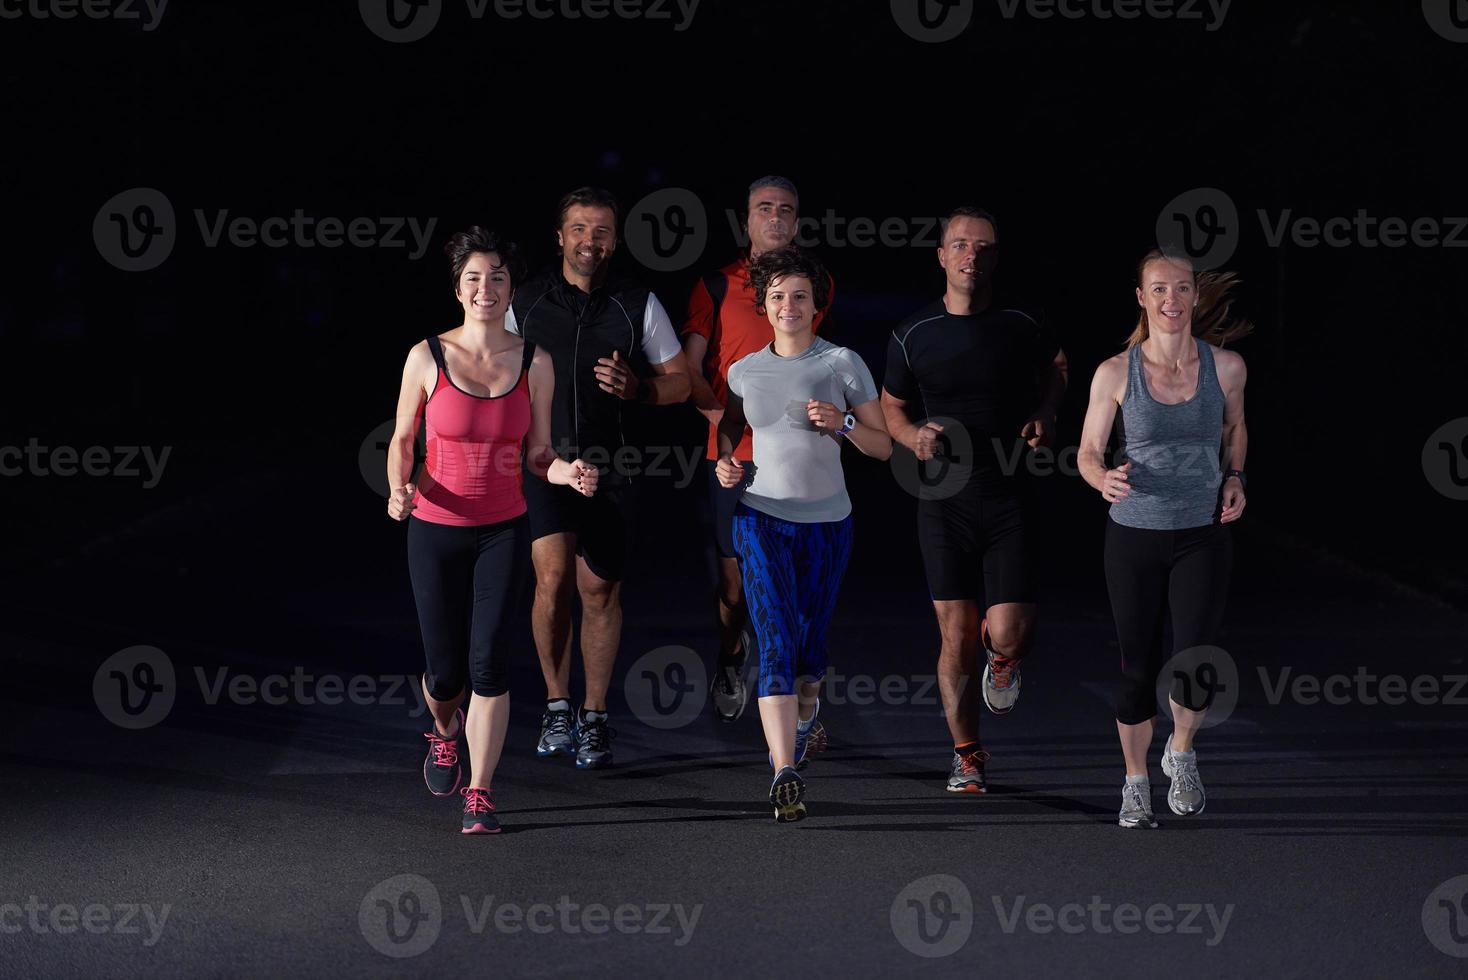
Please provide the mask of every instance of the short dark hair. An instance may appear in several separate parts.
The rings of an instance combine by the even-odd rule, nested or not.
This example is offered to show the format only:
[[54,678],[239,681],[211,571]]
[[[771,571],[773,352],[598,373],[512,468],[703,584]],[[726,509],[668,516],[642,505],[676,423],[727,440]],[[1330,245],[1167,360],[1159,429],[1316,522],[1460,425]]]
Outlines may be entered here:
[[797,209],[799,205],[799,193],[794,183],[787,178],[776,175],[766,175],[752,182],[749,186],[745,202],[747,211],[748,200],[760,189],[766,187],[775,187],[786,191],[796,198]]
[[524,263],[517,243],[500,238],[497,232],[475,225],[451,235],[443,248],[451,264],[453,285],[456,291],[464,268],[472,255],[476,253],[495,253],[499,258],[502,266],[508,273],[512,289],[524,276]]
[[572,206],[597,207],[607,208],[613,213],[614,231],[620,228],[621,212],[617,200],[611,192],[601,188],[584,185],[565,194],[558,204],[556,229],[558,230],[564,225],[568,211]]
[[997,219],[991,212],[984,208],[970,205],[960,205],[952,210],[942,221],[942,235],[946,237],[946,231],[951,221],[959,217],[966,217],[988,221],[993,228],[997,239],[999,232],[999,225]]
[[760,311],[764,310],[767,291],[776,280],[791,276],[806,277],[811,282],[814,305],[817,311],[824,309],[829,301],[830,291],[830,279],[825,269],[814,256],[794,245],[790,245],[763,253],[751,262],[749,268],[750,283],[755,292],[755,305]]

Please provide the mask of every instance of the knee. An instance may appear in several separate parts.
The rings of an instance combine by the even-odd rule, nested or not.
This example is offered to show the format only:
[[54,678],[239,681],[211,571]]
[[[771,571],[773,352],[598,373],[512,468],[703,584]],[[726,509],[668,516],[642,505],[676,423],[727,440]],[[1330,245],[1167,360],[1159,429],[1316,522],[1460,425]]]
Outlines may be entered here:
[[578,583],[583,610],[606,611],[617,607],[619,591],[618,583],[605,581],[594,576],[590,576]]
[[564,600],[568,598],[573,580],[566,565],[558,563],[536,566],[536,583],[537,595],[556,600]]
[[997,653],[1006,657],[1021,657],[1028,651],[1033,634],[1033,622],[1028,618],[1009,618],[988,621],[987,628],[990,647]]

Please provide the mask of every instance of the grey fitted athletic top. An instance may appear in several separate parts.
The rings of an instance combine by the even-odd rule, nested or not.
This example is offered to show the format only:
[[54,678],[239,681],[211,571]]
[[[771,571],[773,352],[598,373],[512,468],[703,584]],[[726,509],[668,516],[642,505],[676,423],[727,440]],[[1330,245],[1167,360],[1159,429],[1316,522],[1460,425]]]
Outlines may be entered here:
[[821,434],[809,419],[806,406],[811,398],[831,403],[846,412],[877,398],[877,389],[868,368],[856,353],[817,337],[806,350],[792,357],[777,356],[769,345],[733,363],[728,374],[728,389],[742,399],[744,414],[753,434],[754,477],[741,497],[743,504],[769,515],[796,523],[840,522],[852,512],[841,464],[841,438]]
[[1152,396],[1145,377],[1140,344],[1132,347],[1128,355],[1128,380],[1120,415],[1122,447],[1118,465],[1130,460],[1129,495],[1110,506],[1110,517],[1119,524],[1135,528],[1173,530],[1204,526],[1213,522],[1221,479],[1220,457],[1225,396],[1218,378],[1210,345],[1197,339],[1200,362],[1197,389],[1189,400],[1173,405],[1158,403]]

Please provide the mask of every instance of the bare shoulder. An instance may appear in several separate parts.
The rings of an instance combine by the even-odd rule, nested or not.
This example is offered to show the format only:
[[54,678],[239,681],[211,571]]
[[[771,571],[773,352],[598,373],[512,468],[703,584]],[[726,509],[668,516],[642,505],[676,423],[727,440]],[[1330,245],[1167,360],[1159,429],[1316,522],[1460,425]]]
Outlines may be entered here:
[[1210,345],[1210,349],[1213,355],[1216,369],[1220,379],[1225,385],[1230,388],[1244,383],[1247,377],[1247,371],[1244,359],[1239,353]]
[[1109,395],[1119,402],[1125,392],[1128,362],[1128,353],[1124,351],[1103,360],[1097,367],[1093,378],[1092,387],[1093,395]]
[[407,355],[405,363],[406,369],[412,371],[422,371],[433,365],[434,359],[426,339],[418,342],[411,347]]
[[544,348],[538,347],[534,350],[531,362],[531,368],[534,373],[543,373],[549,371],[553,371],[553,366],[551,357]]

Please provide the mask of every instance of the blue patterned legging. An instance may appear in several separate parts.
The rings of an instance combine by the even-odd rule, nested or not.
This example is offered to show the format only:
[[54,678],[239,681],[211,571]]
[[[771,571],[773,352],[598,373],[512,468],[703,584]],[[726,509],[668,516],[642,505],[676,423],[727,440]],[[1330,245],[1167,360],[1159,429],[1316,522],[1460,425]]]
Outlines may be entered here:
[[826,672],[825,637],[852,547],[852,518],[822,523],[797,523],[777,518],[740,504],[733,518],[733,544],[740,559],[744,591],[761,656],[758,696],[794,695],[796,679],[820,680]]

